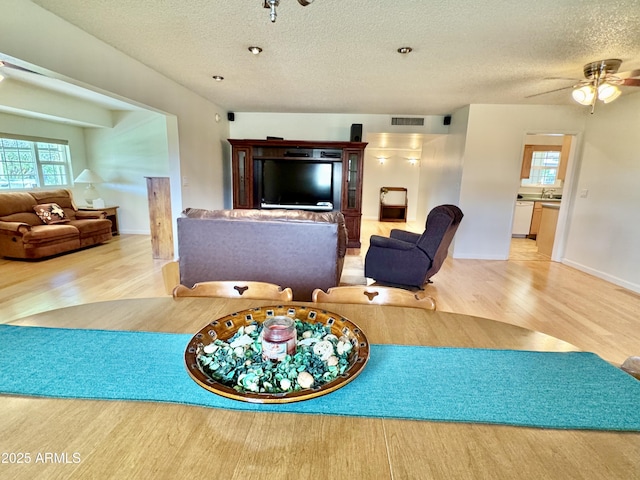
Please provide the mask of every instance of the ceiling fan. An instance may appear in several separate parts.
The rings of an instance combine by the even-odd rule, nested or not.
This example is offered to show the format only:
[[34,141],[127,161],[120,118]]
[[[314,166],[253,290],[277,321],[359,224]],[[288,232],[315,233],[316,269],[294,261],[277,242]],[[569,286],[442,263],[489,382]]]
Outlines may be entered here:
[[618,86],[633,86],[640,87],[640,70],[635,70],[617,73],[623,61],[619,59],[606,59],[588,63],[584,66],[583,71],[585,79],[575,79],[559,77],[549,77],[546,79],[561,80],[570,80],[577,82],[572,85],[540,93],[527,96],[528,98],[573,88],[572,96],[575,101],[583,105],[591,106],[591,113],[594,113],[596,101],[599,100],[605,103],[609,103],[618,98],[622,94]]
[[[277,14],[276,11],[276,7],[279,6],[279,0],[263,0],[263,7],[270,9],[270,18],[272,23],[276,21]],[[298,0],[298,3],[303,6],[307,6],[315,0]]]

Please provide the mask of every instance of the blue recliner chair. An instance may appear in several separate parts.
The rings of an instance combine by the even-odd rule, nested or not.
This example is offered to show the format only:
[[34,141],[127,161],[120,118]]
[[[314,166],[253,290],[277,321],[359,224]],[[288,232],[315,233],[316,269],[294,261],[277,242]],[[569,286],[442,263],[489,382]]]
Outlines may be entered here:
[[454,205],[441,205],[432,209],[427,216],[425,231],[421,234],[395,229],[391,231],[389,238],[376,235],[370,237],[370,246],[365,257],[365,277],[373,279],[378,283],[411,288],[421,288],[439,270],[447,256],[448,249],[463,216],[462,210]]

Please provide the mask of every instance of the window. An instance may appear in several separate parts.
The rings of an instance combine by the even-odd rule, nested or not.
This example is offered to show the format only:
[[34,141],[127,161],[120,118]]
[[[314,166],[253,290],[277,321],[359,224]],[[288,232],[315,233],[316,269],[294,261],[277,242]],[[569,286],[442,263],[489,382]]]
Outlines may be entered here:
[[67,141],[32,137],[28,137],[4,134],[0,134],[0,189],[30,189],[38,187],[61,186],[66,186],[70,184],[70,159]]
[[559,172],[561,161],[562,147],[526,145],[525,150],[522,167],[521,182],[521,186],[561,186],[561,180]]

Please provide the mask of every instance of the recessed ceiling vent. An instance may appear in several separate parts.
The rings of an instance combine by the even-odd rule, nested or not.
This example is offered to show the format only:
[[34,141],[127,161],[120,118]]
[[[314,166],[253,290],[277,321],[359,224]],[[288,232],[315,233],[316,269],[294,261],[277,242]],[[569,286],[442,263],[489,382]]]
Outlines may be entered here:
[[424,126],[424,118],[414,117],[392,117],[391,121],[391,125],[403,125],[420,126]]

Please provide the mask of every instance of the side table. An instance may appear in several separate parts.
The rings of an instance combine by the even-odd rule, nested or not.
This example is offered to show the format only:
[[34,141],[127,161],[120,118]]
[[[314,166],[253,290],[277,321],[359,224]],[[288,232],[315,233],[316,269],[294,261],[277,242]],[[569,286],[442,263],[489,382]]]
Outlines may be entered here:
[[78,207],[78,211],[102,211],[106,212],[107,216],[106,218],[110,220],[112,224],[112,235],[114,236],[119,235],[118,221],[117,216],[117,210],[120,206],[110,206],[108,205],[102,208],[84,207]]
[[406,222],[407,218],[407,189],[403,187],[381,187],[380,192],[379,221],[383,222]]

